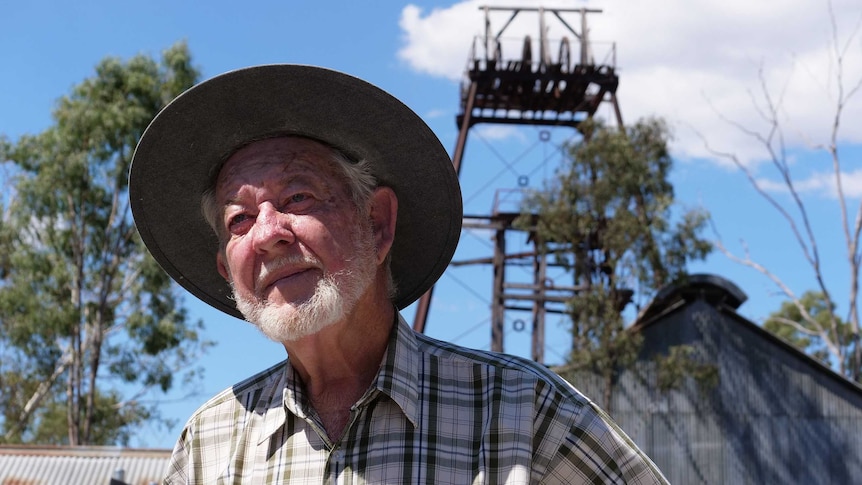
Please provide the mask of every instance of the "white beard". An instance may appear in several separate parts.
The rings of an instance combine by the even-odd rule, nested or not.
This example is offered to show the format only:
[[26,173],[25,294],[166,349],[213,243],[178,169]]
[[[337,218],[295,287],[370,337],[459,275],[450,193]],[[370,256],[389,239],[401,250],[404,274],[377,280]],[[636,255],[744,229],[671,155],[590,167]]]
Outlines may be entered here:
[[[327,273],[317,282],[313,295],[306,300],[288,307],[274,305],[260,296],[244,297],[238,294],[232,281],[231,285],[237,307],[247,320],[255,325],[268,338],[277,342],[291,342],[316,333],[346,317],[355,307],[361,297],[373,282],[377,267],[373,235],[368,227],[360,231],[354,243],[354,255],[347,263],[346,269],[333,273]],[[276,271],[280,265],[295,264],[295,259],[286,258],[269,265],[269,271]],[[320,266],[318,260],[309,260],[313,264]]]

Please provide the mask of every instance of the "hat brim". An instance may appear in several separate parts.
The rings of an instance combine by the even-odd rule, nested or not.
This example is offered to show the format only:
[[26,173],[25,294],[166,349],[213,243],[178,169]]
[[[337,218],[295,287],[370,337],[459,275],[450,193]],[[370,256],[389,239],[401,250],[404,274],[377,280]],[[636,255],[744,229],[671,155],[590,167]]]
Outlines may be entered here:
[[358,78],[324,68],[288,64],[257,66],[229,72],[200,83],[176,98],[157,115],[145,131],[134,154],[129,181],[130,202],[135,223],[145,245],[162,268],[184,288],[209,305],[238,318],[243,318],[233,302],[229,285],[216,270],[217,238],[201,214],[201,196],[211,181],[212,174],[234,149],[252,140],[277,134],[290,134],[314,138],[339,149],[354,160],[368,160],[380,185],[392,187],[398,199],[398,214],[391,261],[397,292],[394,302],[400,310],[415,301],[432,286],[448,266],[459,240],[462,217],[462,203],[458,179],[448,154],[430,128],[412,110],[386,92]]

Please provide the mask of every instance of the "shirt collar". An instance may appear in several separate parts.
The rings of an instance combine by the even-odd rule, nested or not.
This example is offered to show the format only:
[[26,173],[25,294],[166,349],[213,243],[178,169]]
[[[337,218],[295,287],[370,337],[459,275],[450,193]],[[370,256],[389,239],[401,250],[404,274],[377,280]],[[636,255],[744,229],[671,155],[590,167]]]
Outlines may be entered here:
[[286,397],[283,391],[287,386],[288,376],[292,369],[288,361],[285,361],[284,371],[278,375],[273,384],[264,388],[261,392],[263,393],[258,401],[254,411],[254,416],[261,416],[263,422],[259,429],[259,435],[258,444],[268,439],[274,433],[285,423],[286,417],[284,401]]
[[[400,314],[396,311],[396,319],[382,363],[373,387],[390,397],[401,409],[414,426],[418,426],[419,366],[419,356],[418,345],[414,332]],[[258,440],[259,444],[268,439],[286,422],[286,410],[303,419],[307,419],[307,414],[304,407],[306,402],[305,391],[289,359],[285,363],[284,371],[274,385],[265,390],[266,395],[259,400],[255,413],[263,417],[263,423]],[[362,401],[373,396],[374,392],[369,392]]]
[[418,400],[419,394],[419,370],[420,366],[418,344],[414,332],[400,314],[396,312],[397,318],[391,335],[389,344],[376,380],[375,387],[388,396],[397,404],[408,419],[417,427],[419,420],[418,416],[419,410]]

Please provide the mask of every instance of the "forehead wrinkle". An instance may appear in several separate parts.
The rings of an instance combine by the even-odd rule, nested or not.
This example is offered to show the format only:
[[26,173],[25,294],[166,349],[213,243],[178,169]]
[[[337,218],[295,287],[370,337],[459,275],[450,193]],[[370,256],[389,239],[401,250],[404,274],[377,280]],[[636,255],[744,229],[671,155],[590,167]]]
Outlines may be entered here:
[[[312,157],[301,156],[305,150],[300,150],[294,149],[286,150],[282,149],[274,153],[271,151],[264,151],[259,147],[252,145],[237,152],[226,161],[219,173],[218,178],[219,183],[227,178],[242,177],[244,171],[258,167],[265,167],[269,165],[275,166],[279,164],[283,165],[283,170],[287,170],[293,163],[298,162],[315,163],[308,159]],[[240,156],[239,160],[236,156]]]
[[[341,170],[334,156],[333,149],[316,141],[299,137],[276,137],[257,141],[240,148],[226,160],[217,176],[215,190],[225,196],[226,189],[232,189],[228,194],[232,200],[237,197],[243,185],[260,185],[260,175],[273,174],[262,182],[266,184],[271,182],[279,184],[278,189],[283,190],[291,185],[305,183],[313,187],[319,187],[326,193],[320,195],[330,199],[340,192],[344,192],[349,198],[350,192],[349,181]],[[249,176],[246,171],[252,172]]]

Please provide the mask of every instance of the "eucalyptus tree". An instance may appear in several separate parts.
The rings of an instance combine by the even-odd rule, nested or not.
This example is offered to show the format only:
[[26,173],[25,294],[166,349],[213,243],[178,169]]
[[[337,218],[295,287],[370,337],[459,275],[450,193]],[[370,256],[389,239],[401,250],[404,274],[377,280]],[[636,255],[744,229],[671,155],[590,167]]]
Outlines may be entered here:
[[96,66],[94,74],[57,101],[52,117],[54,124],[40,133],[1,143],[7,189],[0,221],[0,325],[0,405],[3,441],[84,444],[111,444],[127,442],[135,425],[160,416],[154,402],[140,399],[154,390],[167,391],[179,381],[195,378],[195,358],[207,345],[199,333],[202,323],[191,321],[177,289],[144,249],[130,216],[127,186],[129,165],[136,143],[151,119],[170,100],[197,81],[199,75],[184,42],[165,49],[159,61],[142,54],[129,59],[105,58]]
[[688,261],[705,258],[712,248],[710,242],[700,236],[709,218],[705,210],[691,209],[678,214],[672,185],[669,179],[672,162],[668,147],[670,132],[666,122],[657,118],[649,118],[622,129],[609,128],[594,120],[586,120],[578,127],[583,136],[569,147],[567,161],[547,186],[528,197],[518,224],[524,227],[530,226],[539,249],[571,272],[577,290],[567,306],[572,322],[573,349],[566,369],[573,371],[589,370],[605,379],[605,408],[609,407],[611,385],[618,371],[632,365],[641,346],[641,336],[628,330],[622,312],[632,300],[645,301],[663,286],[684,278]]

